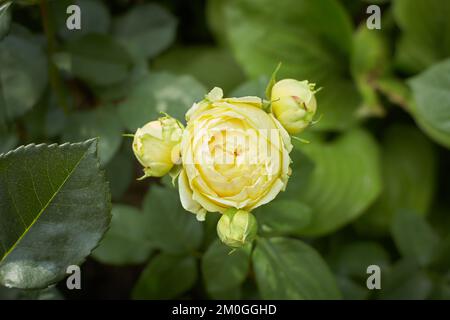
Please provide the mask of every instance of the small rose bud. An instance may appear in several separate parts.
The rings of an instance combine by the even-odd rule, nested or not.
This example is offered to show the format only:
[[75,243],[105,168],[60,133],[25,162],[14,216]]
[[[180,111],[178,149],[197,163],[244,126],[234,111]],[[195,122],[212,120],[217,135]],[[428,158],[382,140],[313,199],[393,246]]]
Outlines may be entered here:
[[170,171],[174,165],[178,163],[180,159],[180,143],[183,131],[183,127],[180,122],[173,118],[166,116],[150,122],[137,130],[134,136],[133,147],[134,154],[143,167],[145,175],[141,178],[150,177],[162,177]]
[[271,91],[272,111],[275,116],[290,134],[295,134],[304,130],[312,121],[316,111],[317,105],[315,97],[314,86],[306,81],[299,81],[292,79],[285,79],[275,83]]
[[224,212],[217,225],[217,233],[222,242],[228,246],[235,248],[241,247],[248,243],[251,243],[255,239],[257,232],[257,221],[253,214],[243,210],[239,210],[232,208]]

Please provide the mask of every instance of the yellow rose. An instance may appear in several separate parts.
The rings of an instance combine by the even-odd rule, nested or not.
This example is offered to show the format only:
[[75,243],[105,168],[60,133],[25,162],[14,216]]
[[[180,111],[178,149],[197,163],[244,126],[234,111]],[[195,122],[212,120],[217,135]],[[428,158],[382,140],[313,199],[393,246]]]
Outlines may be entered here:
[[299,81],[292,79],[286,79],[276,82],[271,90],[272,111],[275,116],[291,135],[302,131],[311,123],[316,112],[317,106],[315,95],[313,90],[314,86],[306,81]]
[[180,122],[173,118],[169,117],[162,117],[155,121],[151,121],[141,128],[138,128],[134,136],[133,147],[134,154],[143,167],[145,175],[141,178],[150,177],[161,177],[168,173],[179,160],[180,155],[179,151],[179,147],[183,131],[183,127]]
[[181,145],[181,155],[183,167],[179,177],[179,189],[181,202],[185,209],[196,214],[198,219],[202,220],[206,212],[217,212],[224,213],[229,207],[249,211],[274,199],[279,192],[285,189],[290,172],[290,159],[289,154],[292,148],[290,137],[286,131],[273,115],[262,110],[262,100],[257,97],[223,98],[222,89],[214,88],[203,101],[193,105],[186,115],[188,122],[183,134]]

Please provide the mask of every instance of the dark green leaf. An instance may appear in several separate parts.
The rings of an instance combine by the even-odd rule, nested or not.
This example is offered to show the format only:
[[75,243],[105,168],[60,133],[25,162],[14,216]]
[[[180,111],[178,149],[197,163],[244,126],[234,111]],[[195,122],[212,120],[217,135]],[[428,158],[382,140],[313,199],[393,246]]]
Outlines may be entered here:
[[139,264],[145,262],[150,255],[152,250],[152,246],[149,240],[147,223],[144,214],[135,208],[127,205],[114,205],[112,211],[112,217],[111,226],[97,249],[93,253],[94,258],[103,263],[114,265],[120,265]]
[[125,80],[129,75],[132,65],[132,58],[122,45],[117,42],[110,36],[98,34],[87,34],[70,42],[67,49],[70,55],[71,63],[70,70],[73,75],[92,85],[104,86],[113,85]]
[[369,210],[357,222],[357,227],[365,234],[383,234],[388,233],[390,224],[395,213],[400,209],[412,209],[425,216],[430,208],[435,188],[436,166],[435,156],[432,144],[419,130],[411,126],[396,125],[387,129],[383,145],[382,162],[383,188],[379,198]]
[[304,228],[311,222],[312,216],[312,209],[298,201],[290,200],[276,200],[258,208],[254,212],[256,215],[261,232],[274,235],[288,235],[297,233]]
[[45,89],[47,84],[47,61],[40,45],[25,36],[12,33],[0,42],[0,86],[3,97],[0,101],[0,109],[2,109],[7,119],[12,119],[22,115],[37,103]]
[[258,241],[255,249],[253,253],[253,264],[257,282],[262,298],[267,299],[339,299],[340,295],[334,278],[328,267],[319,254],[313,248],[298,240],[283,238],[274,238],[269,240],[261,238]]
[[132,90],[127,98],[119,105],[119,113],[124,123],[129,130],[134,132],[139,127],[161,116],[160,112],[164,112],[181,121],[184,121],[186,111],[191,107],[193,103],[202,99],[206,93],[206,89],[197,81],[193,78],[189,76],[177,76],[167,73],[153,73],[140,81]]
[[360,98],[356,89],[349,77],[349,65],[352,31],[351,22],[345,11],[337,1],[329,0],[318,0],[314,1],[300,0],[290,0],[279,2],[274,9],[272,0],[232,0],[224,3],[225,15],[225,24],[228,38],[238,60],[250,76],[270,75],[279,62],[283,62],[283,67],[280,71],[280,79],[286,77],[315,82],[324,89],[318,94],[318,114],[325,114],[317,127],[324,129],[343,129],[348,127],[356,121],[354,114],[358,106]]
[[174,17],[162,7],[156,4],[141,4],[133,7],[130,11],[115,21],[114,30],[117,37],[135,56],[149,58],[155,57],[169,46],[174,41],[177,23]]
[[436,247],[439,241],[438,237],[434,231],[424,218],[413,211],[400,210],[394,217],[391,228],[392,235],[396,245],[403,257],[407,258],[414,259],[421,265],[425,265],[429,263]]
[[83,111],[71,114],[62,135],[62,140],[74,142],[91,138],[99,137],[98,150],[99,157],[102,164],[106,164],[112,158],[119,148],[122,140],[122,124],[119,118],[115,107],[111,106],[104,106],[90,111]]
[[402,36],[397,46],[397,63],[401,69],[411,72],[418,72],[447,57],[450,56],[450,37],[444,35],[450,34],[450,21],[448,17],[450,14],[450,2],[438,0],[395,0],[393,6],[395,19],[397,23],[402,31]]
[[[296,190],[298,198],[303,202],[311,207],[313,211],[311,223],[299,233],[307,235],[320,235],[331,232],[351,221],[363,213],[379,194],[381,190],[379,151],[376,142],[368,132],[359,129],[347,132],[335,140],[328,143],[317,141],[300,146],[302,151],[314,162],[314,168],[307,184]],[[292,175],[295,176],[295,170]]]
[[8,287],[27,288],[43,288],[62,279],[66,274],[66,268],[70,265],[79,265],[98,243],[108,227],[110,220],[110,194],[96,155],[96,140],[90,140],[82,143],[58,145],[29,145],[0,156],[0,201],[1,205],[0,218],[0,283]]
[[160,254],[151,261],[141,275],[133,291],[133,299],[171,299],[179,296],[191,288],[194,284],[197,278],[197,268],[195,259],[192,257],[182,257]]
[[249,270],[250,256],[250,248],[241,248],[230,253],[230,248],[226,246],[218,240],[217,240],[209,246],[202,259],[202,269],[204,282],[208,293],[211,293],[216,296],[228,290],[235,291],[238,286],[242,284],[247,276]]
[[434,65],[422,73],[411,80],[410,84],[416,104],[412,110],[412,114],[421,128],[435,141],[450,149],[450,58],[441,63]]
[[217,224],[221,216],[220,214],[207,214],[205,218],[204,225],[204,242],[203,246],[205,247],[205,251],[217,238]]
[[144,211],[148,219],[148,233],[153,244],[158,248],[166,252],[173,253],[177,253],[192,252],[200,246],[203,236],[203,230],[201,222],[197,221],[194,215],[186,211],[182,208],[177,190],[172,187],[165,188],[154,185],[145,197],[144,204]]
[[[314,161],[303,152],[302,151],[302,145],[298,145],[291,151],[290,155],[292,162],[290,166],[292,173],[287,186],[286,190],[278,195],[276,199],[281,199],[298,201],[298,192],[307,186],[310,181],[315,165]],[[292,140],[294,144],[296,144],[296,140]]]

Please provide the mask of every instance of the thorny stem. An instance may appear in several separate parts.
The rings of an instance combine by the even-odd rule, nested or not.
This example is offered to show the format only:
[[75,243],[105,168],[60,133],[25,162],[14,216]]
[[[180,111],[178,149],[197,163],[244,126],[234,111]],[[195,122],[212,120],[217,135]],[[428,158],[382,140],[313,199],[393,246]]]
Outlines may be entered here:
[[55,33],[54,28],[48,14],[48,0],[40,0],[40,7],[42,18],[42,23],[44,31],[46,36],[48,49],[48,59],[49,63],[48,68],[50,83],[53,89],[56,93],[56,96],[59,104],[67,115],[69,109],[67,103],[66,96],[62,84],[61,78],[59,72],[53,62],[52,57],[55,52],[56,48]]

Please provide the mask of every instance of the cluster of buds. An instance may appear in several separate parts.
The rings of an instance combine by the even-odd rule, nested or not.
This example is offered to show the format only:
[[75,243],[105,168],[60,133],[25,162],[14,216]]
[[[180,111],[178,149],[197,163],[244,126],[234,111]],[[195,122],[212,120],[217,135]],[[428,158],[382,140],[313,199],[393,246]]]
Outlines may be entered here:
[[[143,167],[144,174],[141,179],[149,177],[161,177],[169,173],[174,178],[178,177],[180,200],[185,209],[197,215],[197,220],[203,220],[207,212],[218,212],[222,215],[217,225],[217,233],[223,243],[233,248],[239,248],[253,241],[257,233],[257,221],[251,210],[273,200],[279,192],[285,190],[290,173],[290,159],[289,154],[292,148],[290,134],[298,134],[311,124],[317,108],[314,86],[307,81],[299,81],[292,79],[286,79],[276,82],[274,75],[266,91],[268,101],[256,97],[224,98],[221,88],[215,88],[201,101],[193,105],[186,115],[187,124],[186,128],[177,120],[169,116],[162,117],[138,129],[134,135],[133,150],[136,157]],[[243,146],[238,142],[222,134],[225,130],[229,137],[240,138],[236,125],[256,130],[254,143],[248,146]],[[232,162],[225,164],[216,162],[223,154],[234,157]],[[274,137],[256,133],[259,128],[274,130]],[[214,163],[194,163],[200,153]],[[272,150],[261,149],[262,142],[273,139],[270,143]],[[206,136],[200,136],[202,131],[194,130],[195,125],[207,129]],[[253,161],[243,162],[246,155]],[[268,162],[273,164],[269,169]]]

